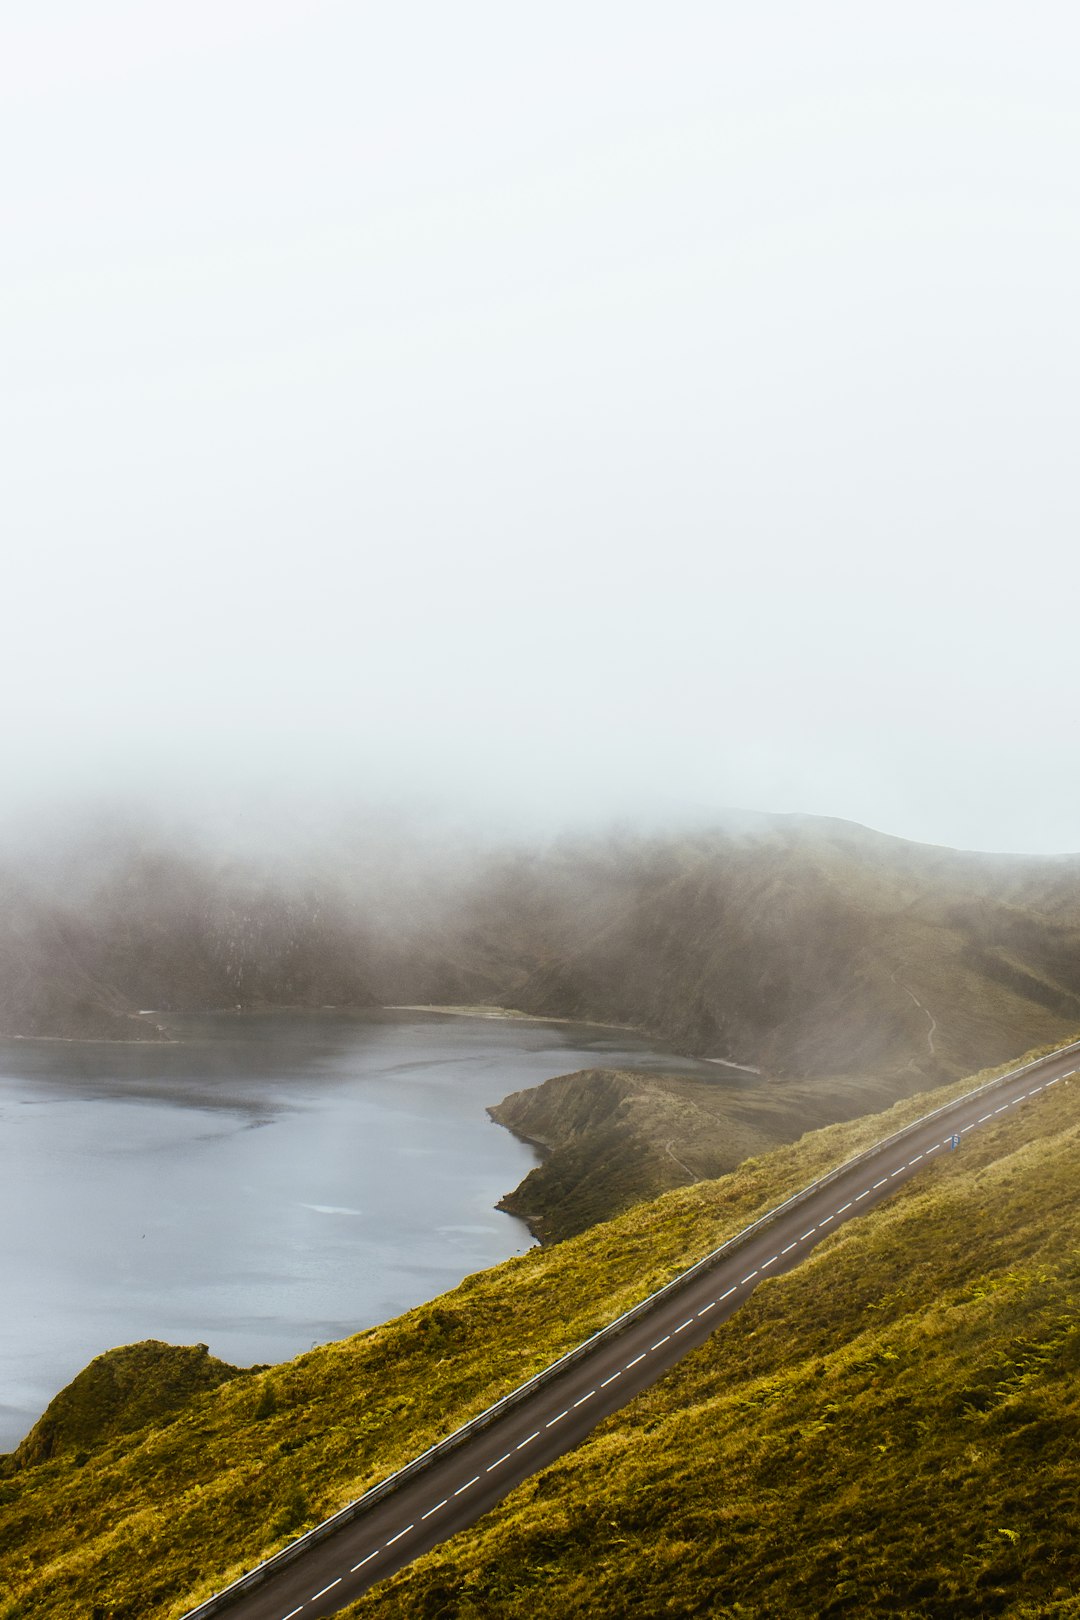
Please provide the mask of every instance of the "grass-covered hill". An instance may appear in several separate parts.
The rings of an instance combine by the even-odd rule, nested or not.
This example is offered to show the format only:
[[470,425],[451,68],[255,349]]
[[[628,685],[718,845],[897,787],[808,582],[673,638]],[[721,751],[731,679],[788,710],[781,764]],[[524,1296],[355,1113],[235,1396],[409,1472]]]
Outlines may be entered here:
[[671,1188],[722,1176],[745,1161],[812,1129],[881,1109],[921,1088],[920,1076],[911,1069],[887,1076],[847,1076],[801,1080],[719,1070],[714,1080],[685,1075],[593,1069],[555,1077],[509,1096],[487,1110],[494,1119],[543,1150],[543,1159],[499,1205],[524,1220],[543,1242],[560,1241]]
[[1080,1280],[1079,1083],[945,1160],[871,1215],[846,1226],[795,1272],[766,1284],[713,1339],[572,1453],[524,1485],[471,1530],[429,1554],[348,1611],[357,1620],[530,1620],[539,1612],[561,1618],[709,1615],[741,1620],[830,1616],[1009,1616],[1060,1620],[1080,1614]]
[[686,1052],[737,1060],[785,1077],[907,1074],[928,1084],[1007,1057],[1019,1045],[1053,1040],[1080,1021],[1080,860],[966,855],[913,844],[821,818],[759,816],[691,835],[560,840],[537,848],[452,851],[414,835],[341,834],[287,860],[178,844],[132,829],[0,856],[0,1034],[146,1038],[168,1033],[169,1012],[233,1006],[488,1002],[544,1015],[633,1025]]
[[[983,1129],[878,1210],[844,1227],[794,1273],[770,1282],[697,1354],[478,1524],[363,1600],[357,1615],[446,1617],[879,1614],[1065,1616],[1080,1579],[1080,1497],[1075,1489],[1080,1438],[1080,1211],[1075,1170],[1080,1134],[1080,1092],[1073,1084]],[[381,1328],[198,1392],[133,1432],[114,1426],[54,1445],[47,1460],[7,1461],[0,1478],[0,1614],[7,1620],[167,1620],[440,1436],[820,1171],[922,1110],[923,1099],[901,1103],[886,1115],[832,1126],[745,1164],[737,1173],[674,1191],[552,1248],[530,1251]]]

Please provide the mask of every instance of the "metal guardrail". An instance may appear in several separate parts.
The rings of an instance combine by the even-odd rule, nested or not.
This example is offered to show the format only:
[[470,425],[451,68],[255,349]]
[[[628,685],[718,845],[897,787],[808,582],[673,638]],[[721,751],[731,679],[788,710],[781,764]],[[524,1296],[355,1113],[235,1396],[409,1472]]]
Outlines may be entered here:
[[1013,1080],[1071,1052],[1080,1052],[1080,1039],[996,1077],[929,1112],[882,1139],[803,1188],[728,1239],[690,1267],[434,1445],[337,1512],[207,1600],[185,1613],[181,1620],[208,1620],[228,1609],[235,1600],[368,1511],[432,1465],[584,1359],[598,1345],[612,1339],[750,1240],[753,1236],[821,1190],[934,1121],[959,1111],[983,1094],[1002,1088]]

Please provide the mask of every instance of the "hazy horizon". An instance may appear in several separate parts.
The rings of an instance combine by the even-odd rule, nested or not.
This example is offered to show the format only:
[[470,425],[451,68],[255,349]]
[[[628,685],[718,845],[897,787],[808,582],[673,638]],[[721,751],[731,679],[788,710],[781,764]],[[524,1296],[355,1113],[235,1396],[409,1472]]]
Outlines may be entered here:
[[895,14],[830,0],[814,8],[556,4],[538,13],[472,0],[451,10],[418,0],[384,11],[316,0],[195,0],[181,12],[58,0],[14,9],[0,66],[1,126],[12,162],[5,197],[4,525],[7,539],[3,817],[45,825],[89,804],[235,827],[339,819],[361,804],[377,817],[521,831],[707,824],[732,808],[836,816],[919,842],[1023,854],[1080,850],[1080,765],[1071,758],[1074,658],[1057,612],[1079,583],[1072,413],[1078,370],[1077,15],[1063,4],[914,4]]

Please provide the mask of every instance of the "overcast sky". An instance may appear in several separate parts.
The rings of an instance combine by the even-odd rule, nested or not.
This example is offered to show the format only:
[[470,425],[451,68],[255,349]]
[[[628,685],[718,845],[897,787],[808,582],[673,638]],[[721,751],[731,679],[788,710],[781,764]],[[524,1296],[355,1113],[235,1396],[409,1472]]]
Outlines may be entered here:
[[3,759],[12,799],[128,791],[373,793],[545,822],[711,813],[725,805],[838,814],[913,838],[989,849],[1080,849],[1077,396],[1080,367],[1080,26],[1074,6],[1037,3],[709,3],[185,0],[183,4],[11,0],[0,57],[2,260]]

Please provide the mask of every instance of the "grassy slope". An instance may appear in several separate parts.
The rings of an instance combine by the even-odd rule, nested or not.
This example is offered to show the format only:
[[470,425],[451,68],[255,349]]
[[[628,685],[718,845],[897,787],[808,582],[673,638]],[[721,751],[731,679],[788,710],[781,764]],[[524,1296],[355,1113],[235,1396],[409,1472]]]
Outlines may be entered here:
[[535,1234],[545,1241],[560,1241],[671,1188],[727,1174],[746,1160],[809,1130],[885,1107],[923,1087],[912,1070],[886,1077],[843,1077],[805,1081],[718,1072],[714,1081],[685,1076],[593,1069],[557,1077],[508,1097],[488,1111],[497,1121],[547,1150],[544,1159],[499,1206],[527,1220]]
[[181,1347],[150,1340],[115,1349],[95,1358],[53,1401],[16,1450],[15,1457],[20,1466],[43,1462],[66,1453],[81,1454],[81,1460],[113,1438],[138,1431],[151,1422],[158,1423],[191,1403],[197,1395],[243,1374],[242,1370],[210,1356],[206,1345]]
[[[742,1167],[738,1174],[673,1192],[551,1250],[539,1250],[472,1278],[446,1296],[385,1326],[201,1395],[164,1425],[110,1440],[80,1466],[70,1453],[0,1478],[0,1613],[7,1619],[106,1615],[111,1620],[165,1620],[363,1489],[814,1175],[922,1110],[912,1099],[885,1115],[831,1127]],[[640,1583],[654,1561],[673,1582],[680,1558],[698,1572],[690,1584],[700,1597],[718,1577],[703,1563],[714,1540],[732,1552],[754,1514],[776,1509],[779,1489],[801,1463],[794,1432],[806,1429],[806,1482],[799,1505],[807,1546],[833,1535],[825,1501],[815,1496],[816,1463],[881,1444],[909,1447],[909,1425],[894,1413],[871,1441],[844,1434],[842,1451],[812,1438],[830,1429],[817,1362],[837,1379],[859,1334],[902,1333],[905,1374],[920,1387],[920,1319],[954,1308],[949,1290],[982,1288],[992,1303],[1014,1297],[995,1283],[1000,1271],[1050,1278],[1015,1295],[1029,1337],[1039,1338],[1058,1297],[1059,1251],[1027,1224],[1017,1244],[986,1229],[987,1250],[969,1240],[978,1208],[988,1221],[1005,1208],[1003,1188],[1028,1199],[1045,1162],[1057,1188],[1073,1097],[1064,1089],[995,1130],[895,1202],[905,1210],[940,1186],[966,1188],[964,1203],[942,1207],[946,1239],[940,1260],[911,1268],[911,1252],[929,1255],[924,1228],[912,1228],[909,1251],[881,1245],[893,1209],[850,1226],[831,1246],[847,1269],[833,1270],[827,1255],[762,1293],[693,1363],[486,1521],[366,1606],[378,1613],[457,1612],[429,1590],[451,1581],[473,1591],[461,1613],[535,1614],[539,1579],[548,1613],[587,1611],[625,1614],[618,1559],[631,1558]],[[671,1436],[662,1488],[632,1489],[643,1426]],[[771,1498],[754,1469],[772,1445],[767,1425],[787,1422],[770,1382],[798,1394],[790,1451],[775,1450]],[[767,1582],[790,1537],[774,1524],[738,1578],[743,1600]],[[574,1468],[610,1475],[612,1529],[585,1501],[571,1505]],[[990,1148],[1037,1137],[1039,1146],[978,1189],[974,1167]],[[1015,1499],[1000,1524],[1027,1538],[1027,1455],[1022,1468],[1004,1472]],[[986,1341],[962,1341],[955,1377],[985,1383]],[[1073,1231],[1072,1185],[1061,1184],[1060,1231]],[[679,1409],[687,1399],[703,1428],[678,1436]],[[734,1505],[728,1518],[716,1515],[716,1466]],[[593,1525],[592,1554],[573,1528],[579,1513]],[[739,1407],[724,1403],[733,1365],[739,1368]],[[960,1561],[976,1558],[959,1518]],[[975,1449],[986,1444],[981,1418],[972,1420]],[[987,1544],[998,1561],[1005,1557],[993,1526]],[[974,1501],[990,1485],[976,1468]],[[939,1383],[948,1363],[943,1351],[934,1368]],[[649,1520],[634,1527],[634,1499]],[[905,1294],[921,1277],[926,1297]],[[944,1498],[932,1507],[941,1517],[952,1511]],[[499,1596],[483,1595],[498,1576]]]
[[451,1620],[531,1620],[538,1612],[562,1617],[711,1615],[753,1620],[783,1616],[1080,1616],[1080,1207],[1075,1176],[1080,1137],[1080,1082],[1002,1125],[988,1129],[870,1215],[845,1227],[794,1273],[770,1282],[704,1347],[565,1458],[522,1486],[476,1527],[425,1557],[350,1610],[350,1615]]

